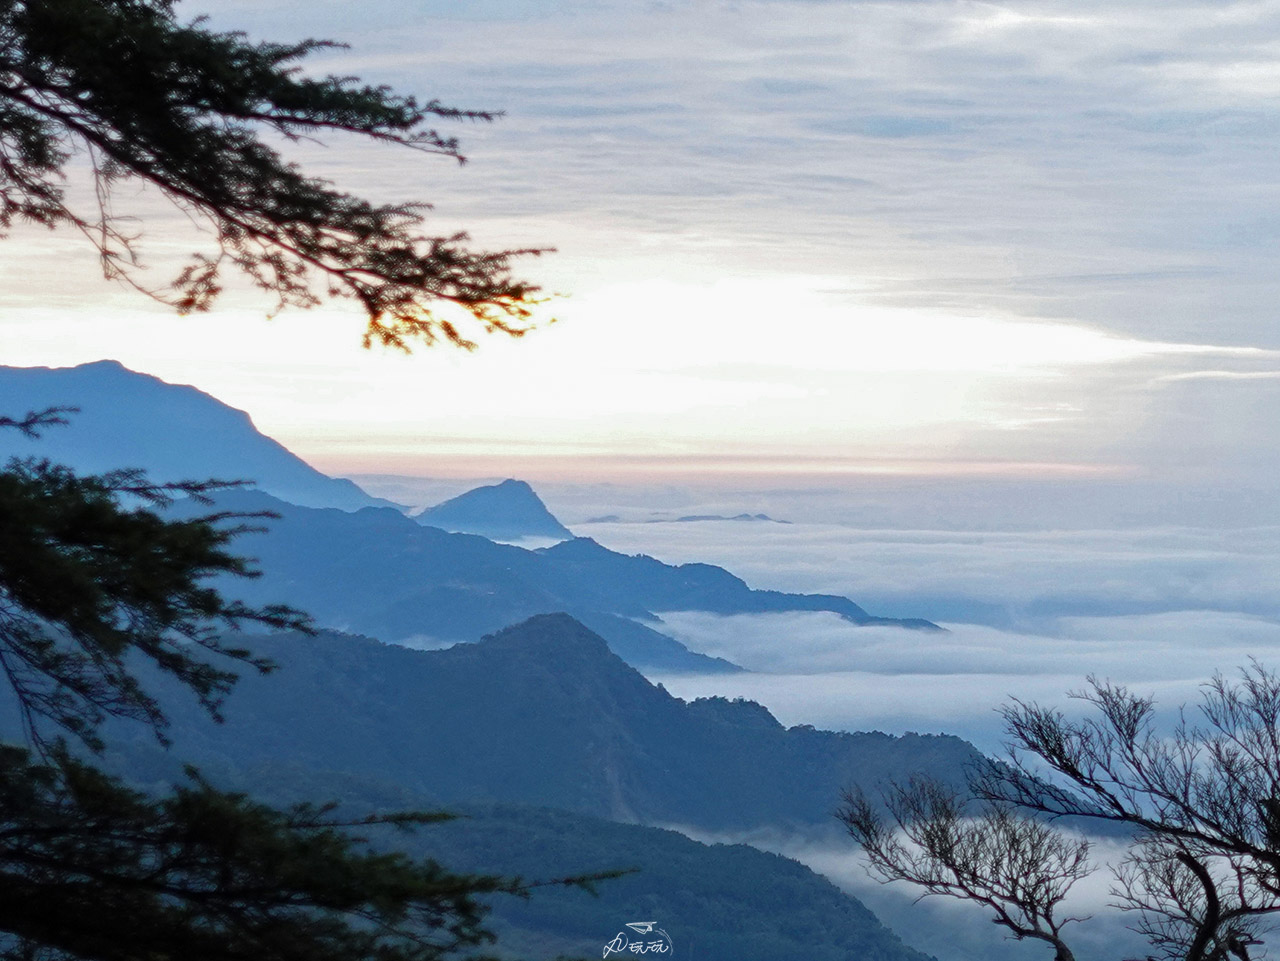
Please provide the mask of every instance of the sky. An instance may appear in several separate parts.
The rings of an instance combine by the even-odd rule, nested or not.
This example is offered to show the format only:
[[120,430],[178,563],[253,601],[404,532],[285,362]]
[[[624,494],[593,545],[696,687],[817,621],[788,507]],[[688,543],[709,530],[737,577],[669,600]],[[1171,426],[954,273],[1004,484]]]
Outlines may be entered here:
[[[270,305],[234,289],[212,315],[181,320],[98,277],[94,256],[70,235],[19,229],[0,264],[0,349],[8,364],[60,366],[108,357],[176,382],[192,383],[251,413],[259,427],[328,472],[638,482],[673,479],[754,485],[854,484],[881,477],[1030,483],[1075,497],[1127,486],[1202,508],[1210,491],[1239,490],[1248,505],[1274,491],[1278,462],[1274,420],[1280,371],[1276,139],[1280,129],[1280,2],[753,0],[392,2],[190,0],[178,9],[260,37],[333,36],[351,45],[318,58],[311,69],[359,76],[460,106],[506,111],[499,123],[458,128],[469,164],[340,139],[298,153],[313,170],[374,198],[431,200],[433,230],[469,229],[482,245],[557,248],[523,268],[553,294],[537,331],[518,342],[483,336],[479,351],[419,350],[410,357],[359,348],[359,313],[342,305],[262,319]],[[150,197],[123,191],[115,206],[143,214],[154,277],[202,239]]]
[[[312,70],[358,76],[461,107],[505,111],[499,123],[458,127],[468,164],[337,138],[293,154],[315,172],[379,201],[430,200],[432,232],[467,231],[489,248],[555,247],[521,271],[554,295],[523,340],[480,337],[480,350],[362,351],[360,312],[342,303],[265,319],[270,304],[234,287],[211,315],[180,319],[100,276],[94,253],[70,234],[16,227],[0,256],[0,356],[5,364],[65,366],[109,357],[250,411],[258,427],[327,473],[358,476],[372,493],[423,506],[485,478],[524,477],[571,528],[618,550],[725,565],[757,588],[847,594],[877,615],[932,617],[947,634],[856,628],[822,613],[730,618],[661,611],[673,637],[754,670],[738,676],[658,678],[677,696],[751,696],[787,723],[848,730],[947,731],[999,750],[999,706],[1015,696],[1059,704],[1093,672],[1158,696],[1164,720],[1216,670],[1229,672],[1280,643],[1280,489],[1280,256],[1280,0],[306,0],[184,0],[179,12],[263,38],[333,37],[351,45],[316,57]],[[152,196],[123,189],[115,208],[139,214],[156,282],[203,239]],[[765,512],[792,524],[674,521],[678,514]],[[847,853],[789,849],[835,877],[848,869]]]

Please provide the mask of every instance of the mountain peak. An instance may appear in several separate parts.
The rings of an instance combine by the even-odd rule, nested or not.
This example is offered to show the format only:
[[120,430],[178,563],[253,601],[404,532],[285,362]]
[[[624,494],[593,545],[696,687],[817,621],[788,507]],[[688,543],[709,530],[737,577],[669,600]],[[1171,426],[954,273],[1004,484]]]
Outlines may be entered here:
[[527,482],[510,478],[497,484],[478,487],[426,510],[415,516],[418,523],[452,532],[477,534],[493,540],[514,541],[529,538],[550,538],[558,540],[572,538],[573,534],[556,519]]
[[0,366],[0,413],[10,415],[51,407],[76,407],[66,426],[43,432],[35,448],[28,439],[6,432],[0,438],[0,455],[37,453],[84,473],[100,473],[126,467],[142,468],[157,482],[215,477],[245,479],[285,501],[302,505],[354,510],[367,506],[392,506],[390,502],[369,496],[349,480],[327,477],[255,428],[249,415],[192,386],[169,383],[153,375],[135,372],[112,358],[64,368]]
[[604,639],[567,613],[562,612],[537,615],[484,637],[479,644],[494,647],[508,647],[541,657],[551,655],[562,664],[567,657],[604,658],[617,661],[620,667],[626,665],[611,650]]
[[925,772],[953,784],[963,783],[963,769],[981,759],[973,747],[955,738],[819,732],[811,728],[786,729],[759,703],[720,697],[687,702],[677,699],[614,656],[599,637],[565,614],[538,615],[477,642],[435,651],[413,651],[347,636],[282,634],[254,637],[254,650],[282,666],[270,679],[246,674],[227,704],[225,725],[214,724],[187,698],[166,699],[180,755],[196,764],[230,756],[255,766],[280,763],[355,774],[431,792],[441,804],[488,799],[557,807],[623,820],[687,824],[709,831],[750,830],[766,826],[820,830],[831,823],[830,808],[842,789]]
[[[562,542],[542,549],[538,553],[546,554],[563,561],[577,563],[626,557],[611,550],[589,536],[574,536]],[[634,555],[638,561],[652,560],[644,555]]]

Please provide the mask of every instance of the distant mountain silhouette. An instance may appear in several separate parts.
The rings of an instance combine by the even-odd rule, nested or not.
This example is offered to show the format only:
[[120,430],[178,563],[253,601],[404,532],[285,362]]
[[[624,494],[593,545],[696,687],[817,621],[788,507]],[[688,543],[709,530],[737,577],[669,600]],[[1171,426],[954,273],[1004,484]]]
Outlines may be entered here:
[[[193,762],[212,774],[228,763],[239,768],[287,763],[360,777],[425,793],[441,802],[496,802],[541,805],[628,822],[686,825],[713,832],[768,827],[813,833],[837,830],[831,813],[844,786],[876,784],[921,770],[954,783],[980,755],[970,744],[952,736],[831,733],[806,727],[786,729],[758,704],[716,698],[685,702],[669,695],[611,653],[604,640],[565,614],[538,616],[480,641],[440,651],[416,651],[347,635],[251,637],[251,647],[281,665],[271,676],[244,675],[225,707],[225,725],[213,724],[173,683],[146,672],[147,689],[165,690],[175,748],[163,763]],[[151,736],[137,724],[114,722],[108,743],[146,745]]]
[[790,525],[791,521],[779,520],[762,513],[751,514],[747,513],[740,513],[732,516],[711,514],[703,515],[687,515],[674,518],[675,522],[729,521],[745,522],[766,522]]
[[509,479],[498,484],[476,488],[419,513],[414,518],[421,524],[449,531],[476,534],[498,541],[512,541],[532,537],[562,540],[572,538],[573,534],[552,515],[527,482]]
[[704,844],[642,822],[676,823],[705,831],[734,831],[766,826],[847,844],[831,815],[842,786],[923,770],[952,781],[977,752],[957,738],[833,733],[782,727],[759,705],[715,699],[685,703],[656,688],[610,653],[603,640],[562,614],[533,619],[485,640],[446,651],[418,652],[348,635],[252,637],[251,645],[280,664],[271,676],[246,675],[228,698],[225,725],[213,724],[182,687],[145,666],[138,672],[149,690],[159,693],[172,720],[173,749],[166,750],[137,722],[110,721],[105,765],[143,786],[182,780],[182,764],[194,761],[207,780],[275,804],[335,799],[353,819],[371,811],[444,808],[464,818],[377,840],[459,870],[518,875],[530,880],[621,868],[639,871],[601,884],[595,897],[580,891],[540,890],[530,899],[495,899],[492,920],[505,956],[594,956],[627,921],[658,920],[686,956],[712,961],[929,961],[882,926],[863,905],[798,863],[742,845]]
[[144,467],[154,480],[245,479],[283,500],[307,506],[354,510],[369,506],[395,506],[367,494],[349,480],[326,477],[255,428],[248,414],[229,406],[191,386],[176,385],[128,369],[115,361],[106,360],[67,368],[37,368],[0,367],[0,415],[20,416],[29,410],[58,406],[79,407],[68,426],[47,429],[37,443],[10,431],[0,431],[0,459],[11,455],[45,457],[84,472],[101,472],[126,467]]
[[[927,621],[874,618],[847,598],[751,590],[743,581],[721,568],[704,564],[668,565],[649,557],[618,554],[584,537],[534,551],[496,543],[476,535],[454,534],[421,525],[391,509],[367,509],[352,513],[296,507],[256,491],[232,491],[217,497],[218,510],[277,512],[267,534],[243,538],[237,549],[258,558],[265,576],[253,581],[231,581],[223,585],[229,593],[254,603],[286,602],[310,612],[321,625],[367,634],[390,642],[417,639],[444,641],[471,640],[537,614],[566,611],[592,624],[632,666],[657,671],[720,671],[737,669],[727,662],[691,652],[663,633],[654,611],[689,610],[730,613],[806,610],[832,611],[855,623],[933,628]],[[204,514],[207,507],[185,501],[172,508],[177,517]]]
[[858,625],[881,625],[930,630],[942,630],[927,620],[915,618],[898,619],[873,616],[848,598],[835,595],[800,594],[751,589],[745,582],[722,567],[701,563],[669,565],[646,555],[627,555],[609,550],[590,538],[579,537],[536,552],[553,562],[553,568],[570,583],[579,579],[608,601],[608,609],[618,613],[642,617],[652,611],[697,610],[724,614],[799,611],[830,611]]
[[[321,623],[393,640],[421,637],[445,641],[470,640],[535,614],[567,610],[599,630],[628,662],[651,671],[736,671],[727,661],[696,654],[662,632],[654,611],[696,609],[721,613],[784,610],[831,610],[851,621],[928,628],[929,622],[876,619],[846,598],[755,591],[723,569],[707,565],[668,566],[648,557],[617,554],[588,539],[571,539],[536,553],[418,524],[395,509],[368,509],[389,503],[369,496],[349,481],[328,478],[255,429],[249,417],[190,386],[177,386],[104,360],[71,368],[0,368],[0,413],[19,415],[30,409],[59,405],[81,407],[70,426],[49,428],[36,443],[11,431],[0,431],[0,453],[46,457],[92,473],[137,465],[159,480],[222,478],[255,480],[260,490],[226,492],[218,502],[229,510],[272,510],[284,515],[268,536],[242,541],[244,551],[261,555],[266,576],[259,582],[234,584],[233,592],[290,602],[315,614]],[[476,527],[489,517],[491,534],[570,534],[552,517],[526,483],[509,481],[464,495],[436,508],[427,523],[461,522],[469,514]],[[206,512],[199,504],[183,504],[174,509],[188,515]]]
[[[220,585],[231,595],[263,603],[284,602],[312,613],[320,625],[372,635],[387,641],[466,642],[536,614],[568,610],[589,620],[609,637],[617,652],[635,666],[651,670],[702,673],[741,670],[727,661],[694,653],[674,639],[627,618],[648,613],[641,602],[599,594],[575,569],[566,569],[544,553],[498,543],[476,535],[451,533],[418,524],[394,509],[367,509],[353,513],[296,507],[257,491],[232,491],[216,498],[217,509],[244,512],[270,511],[280,516],[269,522],[269,532],[240,540],[239,549],[257,558],[264,575],[254,581],[232,580]],[[208,507],[184,501],[171,510],[175,516],[207,514]]]
[[[735,515],[705,514],[686,515],[675,517],[654,517],[646,518],[637,522],[650,524],[699,522],[708,521],[763,522],[791,525],[791,521],[777,519],[762,513],[740,513]],[[585,523],[635,523],[638,521],[627,521],[616,513],[588,518]]]

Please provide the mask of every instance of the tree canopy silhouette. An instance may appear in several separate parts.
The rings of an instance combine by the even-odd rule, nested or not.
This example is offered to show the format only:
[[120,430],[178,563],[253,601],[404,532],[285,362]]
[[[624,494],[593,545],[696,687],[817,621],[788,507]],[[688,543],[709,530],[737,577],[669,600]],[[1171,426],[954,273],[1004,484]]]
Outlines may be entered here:
[[[97,249],[105,272],[184,312],[207,310],[221,292],[225,269],[239,270],[280,305],[313,306],[324,296],[355,299],[368,317],[364,340],[402,348],[443,340],[467,347],[473,343],[442,306],[452,305],[482,329],[518,334],[526,330],[539,288],[511,275],[511,259],[541,250],[473,250],[465,234],[434,236],[424,232],[424,203],[376,204],[339,190],[288,161],[267,137],[286,142],[345,134],[463,160],[457,141],[432,127],[437,121],[491,121],[497,114],[425,102],[347,77],[305,75],[299,66],[309,55],[338,45],[314,38],[290,43],[252,42],[242,34],[212,31],[204,21],[180,22],[173,0],[13,0],[0,4],[0,228],[21,220],[77,228]],[[141,285],[138,237],[113,207],[113,188],[126,180],[152,185],[177,207],[208,227],[214,239],[214,252],[196,254],[167,288]],[[94,182],[94,201],[80,209],[69,200],[65,179],[77,156],[85,158]]]
[[[206,961],[434,961],[477,952],[494,939],[483,924],[486,894],[526,895],[535,885],[513,878],[458,873],[368,844],[350,832],[428,824],[446,815],[418,812],[349,814],[321,804],[276,809],[215,787],[190,770],[187,783],[156,794],[141,793],[86,761],[105,747],[100,726],[111,715],[142,720],[163,740],[165,712],[132,672],[142,658],[184,683],[215,716],[240,666],[269,671],[273,665],[223,636],[239,624],[307,628],[305,615],[280,606],[253,608],[223,599],[208,578],[256,576],[251,564],[231,551],[231,541],[263,516],[214,513],[188,520],[167,519],[160,509],[175,496],[207,497],[226,481],[155,484],[133,469],[88,477],[38,458],[14,459],[0,469],[0,680],[8,683],[0,714],[19,718],[28,746],[0,745],[0,957],[8,959],[202,959]],[[536,251],[476,251],[463,235],[425,235],[422,204],[374,205],[303,172],[269,143],[345,133],[462,160],[456,141],[431,129],[435,120],[491,120],[494,114],[456,110],[341,77],[305,77],[298,65],[329,42],[263,43],[178,20],[171,0],[0,0],[0,229],[22,221],[77,228],[97,249],[105,272],[184,312],[207,309],[221,293],[224,269],[239,270],[282,305],[313,306],[324,297],[353,298],[368,316],[364,340],[407,349],[414,343],[472,344],[441,306],[452,305],[482,329],[518,334],[526,328],[537,288],[510,275],[511,258]],[[215,252],[196,256],[166,289],[141,285],[138,239],[112,205],[114,187],[129,181],[149,184],[213,233]],[[0,419],[0,427],[36,435],[68,412],[57,409]],[[82,161],[96,190],[87,210],[74,205],[66,179]],[[586,886],[608,874],[542,882]]]
[[251,961],[435,961],[493,941],[481,923],[486,910],[476,896],[496,892],[523,894],[531,887],[511,878],[453,873],[435,863],[367,849],[348,829],[386,824],[407,826],[445,817],[419,814],[339,820],[328,808],[300,805],[284,812],[211,787],[198,778],[161,798],[141,794],[57,749],[45,763],[33,763],[24,750],[0,744],[0,957],[132,961],[139,958]]
[[919,779],[887,788],[882,806],[858,790],[847,794],[839,817],[867,855],[871,872],[884,881],[907,881],[931,895],[948,895],[984,906],[1017,940],[1040,940],[1052,946],[1058,961],[1073,961],[1066,924],[1075,920],[1059,911],[1072,884],[1091,873],[1088,841],[1046,823],[1061,818],[1117,824],[1133,831],[1128,854],[1112,868],[1114,906],[1137,917],[1133,927],[1157,951],[1147,961],[1249,961],[1280,914],[1280,675],[1253,661],[1234,680],[1218,675],[1205,685],[1196,716],[1184,711],[1169,731],[1156,726],[1153,699],[1096,678],[1077,696],[1093,709],[1082,721],[1050,708],[1016,701],[1003,710],[1011,746],[1005,761],[974,772],[968,795]]
[[[156,796],[140,793],[75,756],[77,742],[95,753],[105,746],[98,729],[109,715],[148,722],[162,739],[167,719],[161,706],[132,673],[140,657],[183,682],[215,716],[241,665],[269,672],[272,662],[225,642],[218,630],[250,622],[270,627],[308,629],[307,617],[284,606],[254,608],[226,600],[204,582],[212,576],[256,577],[251,564],[228,550],[231,540],[267,515],[210,514],[183,520],[166,519],[157,509],[181,493],[201,498],[229,485],[216,481],[153,485],[138,470],[83,476],[44,460],[14,458],[0,473],[0,673],[12,696],[0,699],[0,710],[17,709],[32,749],[0,743],[0,957],[16,959],[206,959],[210,961],[429,961],[460,956],[491,942],[482,895],[527,895],[536,885],[514,878],[454,872],[429,859],[418,860],[367,845],[352,829],[408,828],[448,819],[438,812],[338,814],[332,806],[301,804],[283,811],[216,788],[189,769],[189,782]],[[62,412],[48,411],[0,421],[0,425],[33,434],[62,420]],[[608,873],[538,882],[588,887]]]

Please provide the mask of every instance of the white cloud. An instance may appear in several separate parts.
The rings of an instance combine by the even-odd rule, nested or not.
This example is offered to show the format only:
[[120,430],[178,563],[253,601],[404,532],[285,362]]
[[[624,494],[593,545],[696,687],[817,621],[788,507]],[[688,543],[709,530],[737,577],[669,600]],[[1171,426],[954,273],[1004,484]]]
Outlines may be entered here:
[[690,648],[730,659],[757,673],[719,676],[654,676],[678,697],[719,696],[747,698],[765,704],[785,725],[808,724],[828,729],[959,734],[987,751],[997,751],[1004,735],[998,710],[1014,698],[1067,706],[1068,692],[1081,690],[1090,674],[1157,695],[1162,719],[1182,705],[1198,700],[1200,686],[1216,672],[1231,673],[1254,657],[1267,658],[1280,647],[1280,622],[1240,615],[1190,611],[1147,616],[1078,618],[1063,620],[1058,636],[1004,631],[972,624],[946,624],[947,634],[851,625],[834,615],[817,613],[718,616],[695,611],[663,614],[666,629]]
[[[1125,526],[1114,529],[1046,529],[999,529],[1000,521],[1018,520],[1019,509],[1062,524],[1090,509],[1089,498],[1105,499],[1109,485],[1098,480],[1096,494],[1085,484],[1078,502],[1063,493],[1070,485],[917,482],[889,480],[878,485],[803,499],[802,493],[742,492],[736,501],[727,499],[678,512],[736,514],[761,511],[794,524],[698,523],[578,523],[575,529],[620,552],[646,552],[670,563],[705,561],[729,568],[754,587],[849,596],[876,615],[921,616],[1050,630],[1060,617],[1206,609],[1280,617],[1274,586],[1280,575],[1280,526],[1214,528]],[[1111,521],[1137,499],[1162,495],[1137,486],[1109,512]],[[803,523],[797,513],[820,511],[837,514],[844,523]],[[952,529],[911,529],[912,520],[955,522]],[[1050,512],[1056,499],[1064,500],[1062,517]],[[627,519],[642,520],[643,512],[631,510]],[[1236,493],[1246,511],[1251,501]]]

